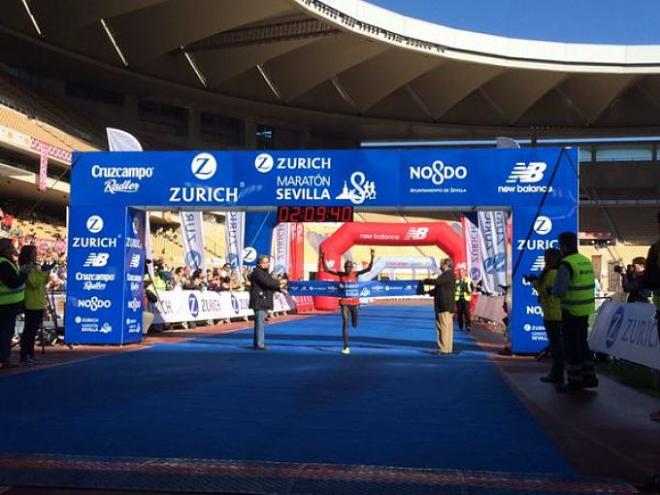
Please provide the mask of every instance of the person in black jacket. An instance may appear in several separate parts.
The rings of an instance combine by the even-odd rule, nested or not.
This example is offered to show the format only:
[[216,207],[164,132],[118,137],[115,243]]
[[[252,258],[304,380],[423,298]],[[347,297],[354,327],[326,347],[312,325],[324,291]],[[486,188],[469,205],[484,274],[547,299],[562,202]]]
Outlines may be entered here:
[[619,272],[621,277],[621,281],[624,292],[628,293],[627,303],[640,302],[649,302],[653,291],[647,287],[645,281],[646,260],[642,257],[633,258],[632,266],[624,272],[620,267]]
[[270,261],[268,256],[264,255],[260,255],[257,261],[257,265],[250,275],[250,290],[249,307],[254,310],[255,317],[254,322],[254,331],[253,348],[256,350],[266,350],[264,339],[264,328],[267,311],[273,309],[273,293],[280,290],[280,284],[278,280],[272,277],[269,273],[269,267]]
[[[660,338],[660,236],[657,241],[649,249],[645,262],[646,270],[644,274],[644,281],[647,288],[652,291],[653,302],[656,309],[656,324],[659,340]],[[660,422],[660,410],[650,414],[650,417],[653,421]],[[660,234],[660,212],[658,212],[657,218],[658,228]]]
[[434,285],[434,288],[428,293],[434,297],[435,320],[437,336],[438,354],[442,355],[451,354],[453,351],[453,319],[452,315],[455,310],[455,303],[454,299],[456,286],[455,275],[453,271],[453,265],[451,259],[444,259],[440,265],[442,272],[440,276],[435,279],[426,279],[421,282],[425,285]]
[[0,239],[0,368],[7,368],[17,366],[10,363],[11,343],[15,330],[16,318],[23,308],[26,275],[20,271],[15,262],[17,253],[10,239]]

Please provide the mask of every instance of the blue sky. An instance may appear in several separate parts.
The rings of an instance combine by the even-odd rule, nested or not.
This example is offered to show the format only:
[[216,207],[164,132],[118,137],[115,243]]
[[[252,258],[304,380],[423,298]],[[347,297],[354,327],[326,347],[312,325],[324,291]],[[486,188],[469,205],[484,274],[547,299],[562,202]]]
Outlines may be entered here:
[[645,44],[660,44],[660,0],[451,0],[366,0],[372,3],[406,15],[459,28],[499,35],[542,40],[590,43]]

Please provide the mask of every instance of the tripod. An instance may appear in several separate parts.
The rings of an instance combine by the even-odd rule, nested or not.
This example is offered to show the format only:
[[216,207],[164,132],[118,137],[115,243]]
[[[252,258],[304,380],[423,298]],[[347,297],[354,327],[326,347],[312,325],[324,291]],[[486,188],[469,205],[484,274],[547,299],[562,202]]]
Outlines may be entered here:
[[46,302],[47,304],[46,311],[53,321],[53,328],[48,328],[44,325],[43,320],[38,331],[41,348],[41,353],[45,355],[45,349],[46,343],[51,344],[60,344],[65,345],[72,350],[73,346],[65,342],[63,338],[60,335],[60,330],[63,334],[64,327],[58,325],[59,318],[57,314],[53,291],[52,289],[48,295],[47,293]]

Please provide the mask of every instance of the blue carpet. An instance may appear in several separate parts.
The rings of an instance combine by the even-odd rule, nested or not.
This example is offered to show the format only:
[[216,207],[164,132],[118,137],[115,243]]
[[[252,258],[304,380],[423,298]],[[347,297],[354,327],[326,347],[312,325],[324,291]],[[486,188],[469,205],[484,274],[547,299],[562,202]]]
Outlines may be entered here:
[[508,387],[493,364],[466,334],[455,332],[457,355],[442,357],[430,355],[434,347],[433,313],[430,307],[376,306],[361,308],[359,328],[352,330],[352,355],[341,356],[340,317],[335,314],[267,326],[268,353],[250,351],[251,332],[245,331],[114,355],[33,372],[0,377],[0,423],[2,427],[0,453],[164,457],[384,465],[408,467],[573,474],[573,470]]

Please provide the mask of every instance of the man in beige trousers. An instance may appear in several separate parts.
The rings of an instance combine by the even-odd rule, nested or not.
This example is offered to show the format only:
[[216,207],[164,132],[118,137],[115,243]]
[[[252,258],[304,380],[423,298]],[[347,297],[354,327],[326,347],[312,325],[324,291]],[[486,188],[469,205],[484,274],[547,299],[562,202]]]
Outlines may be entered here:
[[437,354],[442,355],[451,354],[453,351],[453,314],[455,310],[455,304],[454,300],[455,292],[455,275],[453,271],[453,265],[451,259],[443,259],[440,265],[442,272],[440,276],[435,279],[426,279],[421,282],[425,285],[432,285],[435,287],[428,293],[434,297],[434,303],[438,349]]

